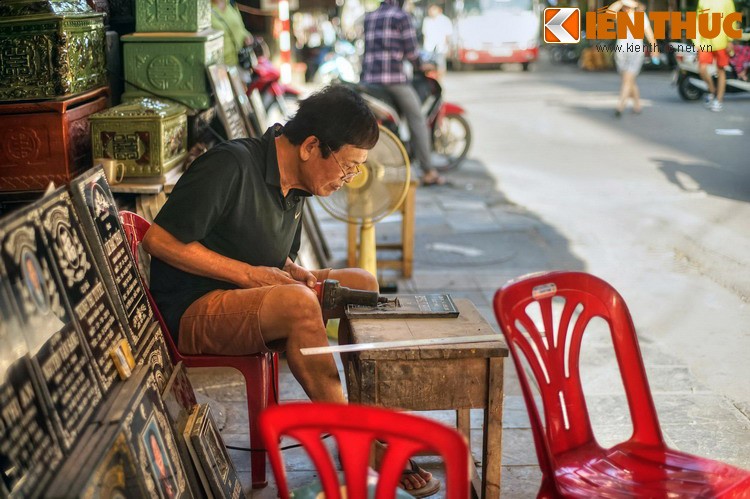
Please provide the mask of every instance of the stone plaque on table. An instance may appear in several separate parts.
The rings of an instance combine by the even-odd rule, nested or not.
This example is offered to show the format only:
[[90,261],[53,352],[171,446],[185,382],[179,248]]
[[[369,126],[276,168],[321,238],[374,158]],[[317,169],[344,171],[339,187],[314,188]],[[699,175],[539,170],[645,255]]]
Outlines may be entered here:
[[84,0],[34,0],[3,0],[0,4],[0,65],[4,69],[0,73],[0,101],[12,101],[38,99],[51,99],[70,96],[84,92],[106,85],[105,51],[103,14],[93,11]]
[[93,255],[87,244],[68,192],[63,187],[44,198],[39,204],[41,226],[57,271],[62,291],[66,294],[72,313],[79,327],[92,360],[92,365],[105,394],[119,377],[110,353],[125,337],[125,332],[117,316],[113,302],[104,283]]
[[3,464],[0,474],[0,496],[4,497],[10,494],[20,497],[28,497],[38,495],[49,481],[62,459],[62,452],[46,417],[46,409],[38,391],[34,386],[32,368],[20,321],[6,286],[7,282],[4,272],[0,271],[0,460]]
[[34,374],[48,410],[48,415],[63,451],[70,449],[102,398],[102,393],[82,337],[68,308],[64,291],[57,280],[51,253],[42,234],[37,203],[12,213],[0,222],[0,258],[7,277],[28,349]]
[[215,64],[208,67],[209,79],[217,100],[219,111],[219,116],[225,131],[228,140],[249,137],[248,131],[243,120],[242,112],[237,103],[232,85],[227,72],[227,66],[223,64]]

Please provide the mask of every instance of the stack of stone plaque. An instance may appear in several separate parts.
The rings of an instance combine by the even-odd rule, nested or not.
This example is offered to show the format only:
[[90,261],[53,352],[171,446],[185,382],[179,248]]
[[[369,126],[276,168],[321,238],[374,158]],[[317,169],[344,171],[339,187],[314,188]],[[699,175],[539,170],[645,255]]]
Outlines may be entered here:
[[80,497],[146,497],[183,498],[202,497],[201,491],[192,488],[186,469],[178,451],[177,443],[156,381],[148,368],[141,366],[136,369],[131,377],[117,388],[109,404],[92,419],[81,442],[58,472],[55,480],[48,488],[45,497],[55,498]]
[[206,68],[223,60],[223,32],[211,29],[210,0],[175,0],[169,1],[135,0],[136,33],[122,36],[125,79],[127,83],[123,100],[133,97],[167,97],[196,110],[209,108],[212,104],[211,89],[206,74]]
[[[148,301],[102,169],[98,166],[71,183],[70,192],[62,187],[0,221],[0,464],[0,497],[192,497],[242,495],[235,479],[222,482],[232,485],[215,490],[200,481],[184,435],[186,421],[196,405],[195,396],[182,364],[173,369],[162,332]],[[197,461],[201,469],[224,469],[228,459],[215,430],[209,442],[212,450]],[[112,356],[124,343],[134,352],[138,363],[129,375],[117,372]]]
[[34,376],[27,346],[21,331],[21,324],[7,288],[7,278],[0,280],[0,459],[3,463],[0,480],[0,497],[7,497],[11,494],[18,497],[38,496],[51,479],[53,472],[62,461],[62,451],[50,425],[50,421],[44,417],[46,410],[44,401],[34,385]]
[[91,165],[89,128],[87,117],[106,106],[106,75],[104,14],[93,11],[84,0],[3,0],[0,4],[0,129],[0,140],[3,145],[0,155],[0,166],[4,172],[0,180],[0,191],[42,191],[50,181],[63,184]]

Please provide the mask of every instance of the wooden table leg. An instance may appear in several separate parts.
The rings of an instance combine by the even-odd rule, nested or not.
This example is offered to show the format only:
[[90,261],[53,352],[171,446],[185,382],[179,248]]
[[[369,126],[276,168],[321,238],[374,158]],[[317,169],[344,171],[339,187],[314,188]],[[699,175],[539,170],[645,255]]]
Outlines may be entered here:
[[500,497],[501,487],[502,459],[502,423],[503,401],[503,357],[488,359],[489,364],[487,385],[488,389],[488,398],[484,415],[482,492],[482,498],[487,499]]

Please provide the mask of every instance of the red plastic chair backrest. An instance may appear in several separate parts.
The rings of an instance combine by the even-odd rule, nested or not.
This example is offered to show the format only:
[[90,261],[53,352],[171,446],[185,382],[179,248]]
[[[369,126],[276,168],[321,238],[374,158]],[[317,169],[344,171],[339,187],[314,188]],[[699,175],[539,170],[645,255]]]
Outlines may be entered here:
[[[495,294],[494,307],[496,317],[508,344],[516,367],[532,426],[538,458],[543,472],[551,472],[556,455],[586,444],[598,445],[594,439],[582,388],[579,367],[580,348],[584,331],[591,320],[598,316],[608,323],[633,425],[633,434],[629,442],[663,446],[663,439],[647,380],[633,323],[623,298],[606,282],[589,274],[577,272],[552,272],[528,276],[507,284]],[[526,374],[521,361],[521,355],[527,361],[539,388],[542,400],[546,427],[542,424]]]
[[415,453],[426,450],[439,453],[444,460],[447,482],[447,498],[452,499],[469,498],[469,450],[463,436],[454,429],[434,421],[414,415],[376,407],[347,404],[313,403],[290,403],[271,407],[261,413],[260,420],[262,435],[277,482],[279,497],[288,499],[289,493],[284,465],[279,445],[282,436],[292,437],[304,447],[318,472],[326,499],[337,499],[341,497],[334,460],[321,437],[328,432],[336,440],[347,488],[347,496],[353,498],[367,498],[367,475],[370,452],[373,441],[377,439],[387,444],[387,450],[380,467],[375,499],[392,499],[408,460]]
[[[139,263],[139,246],[150,227],[150,223],[138,214],[124,210],[118,212],[132,254],[137,267]],[[147,285],[143,282],[146,295],[157,320],[164,333],[164,337],[171,355],[174,364],[184,360],[178,350],[163,318],[159,311]]]

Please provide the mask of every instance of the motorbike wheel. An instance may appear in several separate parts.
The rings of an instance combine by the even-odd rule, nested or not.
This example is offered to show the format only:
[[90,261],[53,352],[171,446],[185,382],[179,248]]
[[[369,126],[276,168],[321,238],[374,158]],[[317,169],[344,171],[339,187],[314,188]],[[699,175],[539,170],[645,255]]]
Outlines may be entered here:
[[[266,110],[267,118],[267,122],[269,126],[278,123],[285,124],[296,112],[299,105],[297,96],[293,94],[285,94],[283,97],[283,104],[276,99],[272,100]],[[285,109],[281,109],[283,105]]]
[[462,115],[454,114],[446,114],[440,123],[435,123],[432,130],[433,136],[433,165],[439,172],[446,172],[457,168],[467,155],[471,142],[471,130],[468,122]]
[[678,87],[678,92],[681,98],[687,101],[694,101],[700,99],[704,93],[701,89],[697,88],[691,84],[687,76],[684,75],[679,77],[677,85]]

